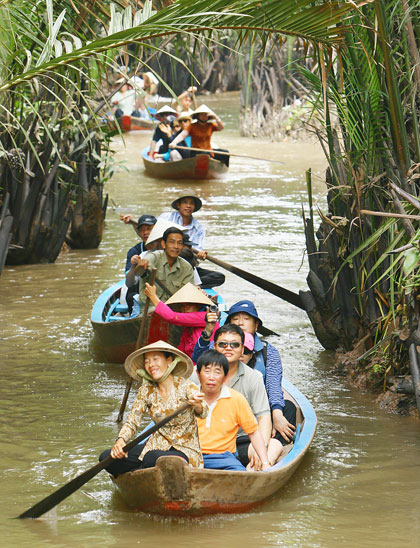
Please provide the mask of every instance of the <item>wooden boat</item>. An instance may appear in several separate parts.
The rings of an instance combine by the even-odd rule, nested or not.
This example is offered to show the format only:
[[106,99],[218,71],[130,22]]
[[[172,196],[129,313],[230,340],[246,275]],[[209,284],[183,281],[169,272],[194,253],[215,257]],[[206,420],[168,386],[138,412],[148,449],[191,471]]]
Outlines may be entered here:
[[286,446],[278,462],[267,472],[251,472],[196,469],[189,467],[185,461],[178,457],[161,457],[154,468],[135,471],[111,478],[127,505],[138,511],[155,514],[193,517],[219,513],[235,513],[246,512],[260,505],[283,486],[294,473],[301,462],[311,443],[316,429],[316,416],[312,406],[305,396],[287,380],[283,378],[283,387],[285,398],[294,401],[298,410],[297,417],[298,423],[294,442]]
[[164,179],[213,179],[218,178],[228,171],[228,167],[223,163],[210,157],[208,154],[199,154],[192,158],[182,160],[174,162],[157,162],[151,159],[148,155],[148,147],[142,151],[143,162],[147,173],[155,178]]
[[[152,130],[154,127],[156,122],[153,120],[148,120],[144,118],[141,118],[128,115],[124,115],[118,118],[106,119],[106,123],[108,127],[111,131],[118,131],[118,127],[122,132]],[[156,109],[149,109],[152,116],[156,111]]]
[[[128,355],[135,350],[135,346],[140,328],[141,318],[128,318],[128,306],[120,304],[120,295],[121,289],[124,284],[124,279],[104,291],[97,299],[92,309],[91,316],[91,322],[95,335],[96,341],[106,361],[110,363],[123,363]],[[178,345],[183,328],[169,323],[153,312],[148,318],[146,326],[148,330],[148,344],[161,340],[167,341],[174,346]],[[211,295],[216,295],[215,291],[209,289],[205,291]],[[223,303],[222,297],[218,294],[218,302]]]

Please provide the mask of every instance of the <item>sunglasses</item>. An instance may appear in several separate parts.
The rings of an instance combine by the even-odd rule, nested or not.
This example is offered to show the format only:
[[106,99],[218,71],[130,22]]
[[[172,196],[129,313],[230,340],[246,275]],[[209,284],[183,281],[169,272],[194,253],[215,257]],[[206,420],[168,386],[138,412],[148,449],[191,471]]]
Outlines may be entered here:
[[219,342],[214,343],[219,347],[223,349],[229,347],[232,349],[237,349],[243,344],[239,342],[226,342],[222,341],[220,342]]

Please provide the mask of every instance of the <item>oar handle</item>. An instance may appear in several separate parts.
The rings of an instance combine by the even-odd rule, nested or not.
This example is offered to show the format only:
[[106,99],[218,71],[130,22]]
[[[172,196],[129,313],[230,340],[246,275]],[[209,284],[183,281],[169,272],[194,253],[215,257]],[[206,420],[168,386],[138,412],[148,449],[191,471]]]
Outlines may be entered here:
[[[145,329],[147,318],[148,310],[150,302],[149,297],[146,300],[143,314],[136,344],[135,349],[136,350],[144,345],[145,333]],[[130,377],[126,385],[125,390],[119,411],[116,422],[119,423],[123,420],[124,413],[134,378]],[[153,268],[151,271],[150,280],[150,284],[153,285],[156,277],[157,269]]]
[[[208,254],[207,255],[207,259],[217,265],[235,274],[244,279],[265,290],[294,305],[303,310],[305,310],[300,295],[262,278],[216,258]],[[196,253],[200,250],[192,248],[193,252]]]
[[[32,507],[17,517],[21,519],[26,518],[37,518],[54,507],[86,483],[114,460],[116,460],[109,456],[105,459],[78,476],[62,487],[36,504]],[[128,451],[165,425],[187,409],[191,405],[186,401],[172,413],[157,423],[152,427],[127,444],[123,449],[126,453]]]
[[217,155],[222,155],[235,157],[255,160],[260,161],[268,162],[272,163],[285,164],[283,161],[267,159],[255,157],[251,156],[232,153],[226,151],[205,149],[175,145],[174,149],[184,150],[205,153],[212,154],[217,153]]

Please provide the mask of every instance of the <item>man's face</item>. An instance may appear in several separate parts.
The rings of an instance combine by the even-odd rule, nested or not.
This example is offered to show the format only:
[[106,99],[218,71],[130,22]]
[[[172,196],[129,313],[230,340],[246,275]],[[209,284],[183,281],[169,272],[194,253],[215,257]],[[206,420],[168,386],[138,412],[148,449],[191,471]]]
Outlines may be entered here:
[[228,361],[229,365],[238,363],[243,352],[243,346],[240,335],[236,333],[222,333],[217,340],[214,345],[216,350],[224,354]]
[[233,315],[230,319],[230,323],[240,326],[242,330],[251,334],[255,334],[257,330],[258,323],[256,319],[248,314],[246,313],[240,312]]
[[225,374],[223,368],[220,364],[214,363],[202,367],[201,371],[198,375],[200,382],[202,391],[205,395],[214,396],[214,395],[219,396],[221,388],[225,380]]
[[188,197],[186,198],[182,198],[182,199],[178,201],[178,210],[181,215],[181,216],[185,216],[187,217],[191,216],[195,209],[195,203],[193,198]]
[[142,224],[138,230],[138,233],[143,242],[146,242],[153,228],[153,225],[149,225],[143,224],[143,226]]
[[182,250],[183,246],[183,236],[180,234],[174,233],[169,235],[166,241],[162,241],[162,246],[165,251],[167,257],[174,260],[174,259],[178,258]]

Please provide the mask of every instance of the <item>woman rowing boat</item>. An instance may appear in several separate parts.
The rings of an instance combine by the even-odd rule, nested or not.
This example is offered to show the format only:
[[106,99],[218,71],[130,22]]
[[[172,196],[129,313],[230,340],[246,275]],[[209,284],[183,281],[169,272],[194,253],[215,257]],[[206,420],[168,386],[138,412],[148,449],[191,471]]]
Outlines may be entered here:
[[[100,462],[109,456],[115,460],[105,469],[115,477],[128,471],[153,467],[160,456],[178,456],[184,459],[193,467],[204,467],[198,436],[196,416],[203,418],[207,416],[208,408],[199,389],[193,382],[186,380],[191,374],[193,369],[192,360],[185,354],[166,342],[158,341],[134,352],[126,358],[125,367],[128,374],[136,380],[142,382],[135,403],[127,420],[124,424],[112,449],[104,451],[100,457]],[[133,436],[140,426],[143,415],[147,413],[153,421],[157,422],[174,411],[187,400],[191,407],[152,435],[146,443],[137,446],[126,453],[122,449]]]

